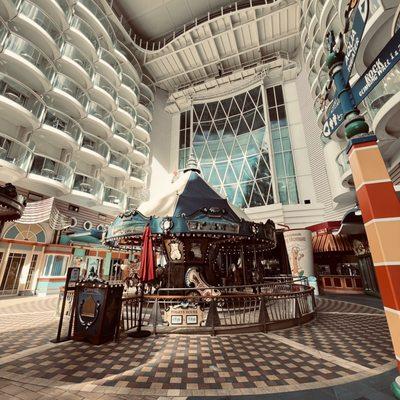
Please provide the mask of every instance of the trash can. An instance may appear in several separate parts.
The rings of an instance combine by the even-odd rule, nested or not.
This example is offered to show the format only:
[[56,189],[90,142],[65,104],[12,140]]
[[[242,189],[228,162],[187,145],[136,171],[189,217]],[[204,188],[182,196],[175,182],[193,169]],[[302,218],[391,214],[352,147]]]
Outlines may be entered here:
[[96,345],[102,344],[112,340],[116,337],[117,331],[119,325],[122,301],[123,288],[123,284],[112,284],[98,280],[94,281],[87,280],[76,284],[75,293],[76,298],[75,307],[75,315],[73,336],[73,340],[80,341],[86,341]]

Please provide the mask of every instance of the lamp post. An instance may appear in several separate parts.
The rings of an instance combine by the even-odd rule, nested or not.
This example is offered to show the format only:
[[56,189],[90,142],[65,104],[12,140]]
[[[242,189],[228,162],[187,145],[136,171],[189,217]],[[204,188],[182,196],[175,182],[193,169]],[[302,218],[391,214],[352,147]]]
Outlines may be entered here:
[[[356,193],[370,247],[384,308],[397,362],[397,366],[400,372],[400,247],[399,243],[400,233],[400,204],[377,144],[377,139],[375,135],[369,132],[369,127],[364,118],[360,114],[350,86],[344,74],[344,65],[345,55],[340,44],[336,42],[335,35],[331,32],[327,35],[328,43],[328,49],[326,59],[326,64],[329,69],[329,74],[335,85],[337,98],[342,110],[344,122],[346,139],[348,140],[347,152],[354,181]],[[392,389],[395,396],[400,400],[400,375],[392,384]]]

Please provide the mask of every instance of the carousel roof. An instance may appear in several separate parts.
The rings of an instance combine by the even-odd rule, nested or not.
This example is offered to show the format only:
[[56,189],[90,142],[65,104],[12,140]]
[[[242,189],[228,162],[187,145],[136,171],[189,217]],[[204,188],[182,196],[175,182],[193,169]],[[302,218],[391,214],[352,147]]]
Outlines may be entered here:
[[228,200],[221,197],[201,176],[196,170],[191,169],[185,171],[171,186],[169,190],[160,197],[155,198],[141,204],[137,210],[144,216],[148,217],[152,216],[159,217],[173,217],[190,216],[199,210],[212,208],[226,210],[226,216],[235,221],[244,220],[250,221],[246,214],[240,209],[232,205]]

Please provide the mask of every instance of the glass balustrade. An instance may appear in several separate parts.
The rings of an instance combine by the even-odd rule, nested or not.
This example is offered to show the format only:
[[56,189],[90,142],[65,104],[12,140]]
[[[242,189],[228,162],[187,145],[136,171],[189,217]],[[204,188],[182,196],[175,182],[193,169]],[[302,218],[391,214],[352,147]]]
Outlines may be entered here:
[[143,129],[149,134],[151,133],[152,129],[151,124],[144,118],[138,115],[137,118],[137,126],[139,126]]
[[153,104],[152,100],[145,95],[141,93],[140,94],[139,103],[146,107],[150,112],[152,114],[154,110],[153,108]]
[[[154,101],[154,93],[150,86],[143,83],[140,86],[140,93],[144,95],[152,101]],[[145,77],[145,75],[142,76]]]
[[138,179],[142,181],[144,181],[145,180],[147,175],[146,171],[142,168],[138,166],[134,165],[132,165],[131,173],[130,176]]
[[67,115],[59,111],[49,108],[48,108],[44,116],[43,124],[50,126],[65,133],[73,139],[76,143],[81,144],[83,136],[83,132],[79,124],[75,120],[71,118]]
[[113,85],[105,78],[101,75],[97,73],[94,77],[93,81],[94,85],[98,86],[99,87],[105,91],[115,100],[117,97],[117,92]]
[[123,169],[128,172],[130,171],[130,166],[131,164],[128,158],[124,155],[120,153],[113,151],[111,151],[110,156],[110,164],[114,165]]
[[140,94],[139,89],[137,85],[133,79],[126,74],[124,72],[122,75],[122,84],[126,85],[128,87],[134,92],[136,96],[139,96]]
[[114,128],[114,134],[126,140],[132,147],[134,138],[132,132],[121,124],[117,123],[115,123]]
[[5,97],[23,107],[28,111],[32,113],[38,120],[41,120],[46,107],[42,99],[33,91],[25,85],[18,81],[2,74],[0,74],[0,95]]
[[97,35],[93,29],[86,22],[76,15],[74,15],[71,20],[70,23],[70,27],[79,30],[92,44],[96,50],[96,51],[99,49],[100,45],[98,40]]
[[104,192],[103,201],[106,202],[111,203],[120,207],[121,208],[125,208],[126,198],[126,194],[123,192],[114,188],[110,187],[106,187],[104,188]]
[[110,149],[107,143],[99,138],[93,135],[86,132],[84,132],[83,137],[82,143],[82,147],[93,151],[97,153],[107,160],[109,159]]
[[129,210],[136,209],[140,204],[140,199],[136,197],[133,197],[129,196],[127,202],[127,209]]
[[84,53],[75,46],[72,44],[68,42],[64,42],[64,46],[63,44],[61,51],[63,55],[63,56],[67,57],[71,59],[84,69],[90,78],[91,79],[93,78],[94,74],[94,69],[93,65],[90,61],[84,54]]
[[339,167],[340,174],[342,175],[348,171],[350,170],[350,165],[346,149],[345,149],[337,156],[336,161]]
[[149,151],[150,153],[149,147],[143,142],[135,138],[134,141],[134,149],[142,154],[147,158],[149,155]]
[[99,48],[99,58],[107,63],[110,67],[114,69],[119,76],[123,75],[122,74],[122,71],[121,66],[116,57],[112,54],[103,48]]
[[4,134],[0,134],[0,159],[16,166],[27,172],[33,155],[33,151],[29,147],[15,139]]
[[137,115],[136,111],[132,105],[130,103],[120,96],[118,98],[118,106],[125,111],[130,115],[131,115],[135,122],[136,124]]
[[382,5],[382,1],[380,0],[369,0],[369,13],[371,17]]
[[54,65],[51,60],[47,57],[45,53],[38,48],[32,43],[25,39],[13,33],[8,36],[5,44],[5,48],[10,51],[20,56],[26,60],[40,70],[47,79],[51,81],[56,73],[56,69]]
[[5,22],[0,18],[0,51],[4,44],[8,35],[9,30]]
[[38,24],[41,28],[45,30],[54,41],[57,41],[61,36],[61,32],[58,27],[56,23],[52,19],[52,18],[45,13],[40,7],[28,0],[22,0],[19,6],[19,12]]
[[108,18],[99,6],[92,0],[79,0],[79,4],[80,3],[86,7],[99,21],[103,27],[107,32],[113,44],[116,42],[116,36],[111,24],[108,19]]
[[97,103],[93,101],[90,101],[88,106],[87,109],[88,114],[89,114],[101,120],[107,124],[111,129],[113,125],[113,118],[111,113],[106,109]]
[[64,14],[67,20],[68,20],[72,12],[71,8],[67,0],[56,0],[56,2],[60,7]]
[[63,91],[71,96],[77,100],[82,106],[85,110],[89,102],[89,98],[86,91],[82,88],[75,82],[71,79],[64,75],[58,73],[53,81],[53,86]]
[[121,54],[125,56],[125,57],[130,63],[134,68],[137,73],[137,77],[138,79],[134,81],[141,81],[142,77],[142,72],[141,67],[138,61],[131,50],[123,43],[121,41],[117,41],[116,44],[116,48]]
[[75,173],[74,177],[74,181],[72,189],[95,196],[101,198],[103,191],[103,186],[102,182],[97,179],[84,174],[79,173]]
[[392,98],[396,94],[400,91],[400,63],[398,63],[377,85],[367,96],[364,101],[364,105],[368,110],[369,116],[373,119],[386,102]]
[[63,184],[68,187],[71,186],[74,173],[74,169],[68,164],[52,158],[47,157],[43,155],[36,154],[33,156],[33,160],[30,171],[31,174],[39,175],[43,177],[48,178]]

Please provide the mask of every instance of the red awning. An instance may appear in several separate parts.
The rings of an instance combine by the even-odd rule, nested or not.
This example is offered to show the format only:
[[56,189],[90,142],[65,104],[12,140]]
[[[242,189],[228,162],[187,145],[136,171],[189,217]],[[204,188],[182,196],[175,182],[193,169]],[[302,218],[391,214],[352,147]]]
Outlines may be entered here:
[[312,241],[313,247],[313,253],[334,252],[352,252],[353,248],[352,243],[346,235],[334,235],[331,233],[325,233],[321,234],[317,234],[313,235]]

